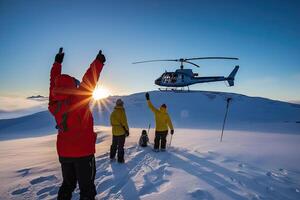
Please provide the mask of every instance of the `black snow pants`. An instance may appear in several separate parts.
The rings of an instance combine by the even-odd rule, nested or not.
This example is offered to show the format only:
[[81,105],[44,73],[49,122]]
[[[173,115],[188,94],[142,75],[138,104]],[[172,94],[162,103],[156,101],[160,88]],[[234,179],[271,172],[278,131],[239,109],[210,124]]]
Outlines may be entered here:
[[95,159],[94,155],[89,156],[81,157],[77,158],[73,158],[59,157],[59,160],[61,164],[62,174],[63,178],[63,182],[58,192],[57,200],[71,200],[72,196],[72,193],[76,187],[78,181],[80,192],[80,200],[94,200],[96,195],[96,190],[94,182],[96,170]]
[[113,159],[114,159],[117,151],[118,149],[118,155],[117,155],[119,163],[120,162],[124,162],[124,152],[125,136],[126,138],[125,134],[120,136],[114,136],[113,134],[112,140],[112,144],[110,150],[110,158]]
[[154,149],[159,149],[159,147],[162,149],[166,149],[166,144],[167,140],[166,140],[168,132],[169,131],[156,131],[155,134],[154,145]]

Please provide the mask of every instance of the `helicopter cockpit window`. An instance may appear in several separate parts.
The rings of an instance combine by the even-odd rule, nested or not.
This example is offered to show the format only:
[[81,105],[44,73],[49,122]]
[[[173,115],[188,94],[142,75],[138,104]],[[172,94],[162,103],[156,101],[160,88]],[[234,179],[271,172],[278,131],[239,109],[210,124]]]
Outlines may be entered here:
[[177,76],[178,78],[177,74],[174,74],[174,72],[171,76],[171,82],[174,83],[177,81]]
[[167,83],[173,82],[172,81],[172,74],[170,73],[165,73],[162,78],[162,82]]

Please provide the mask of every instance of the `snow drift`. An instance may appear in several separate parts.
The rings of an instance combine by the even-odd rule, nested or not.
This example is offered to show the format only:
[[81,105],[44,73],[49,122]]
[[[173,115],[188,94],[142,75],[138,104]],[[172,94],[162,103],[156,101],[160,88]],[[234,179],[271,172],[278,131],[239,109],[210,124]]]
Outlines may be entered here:
[[[257,97],[251,97],[243,95],[230,93],[214,92],[196,91],[187,93],[165,92],[154,91],[150,93],[154,106],[158,106],[164,103],[166,103],[175,128],[190,128],[213,129],[221,129],[226,106],[226,100],[229,96],[233,99],[230,104],[226,129],[233,130],[244,130],[260,132],[300,133],[300,105]],[[95,125],[109,125],[109,118],[110,114],[113,109],[116,99],[121,98],[124,100],[129,124],[132,127],[147,127],[149,123],[154,124],[153,116],[146,103],[144,93],[138,93],[126,96],[112,96],[102,101],[99,105],[93,108]],[[49,133],[55,131],[55,121],[47,110],[27,116],[13,119],[0,120],[0,139],[14,138],[18,135],[25,133],[29,136],[40,134],[42,130]]]
[[[152,152],[151,145],[145,149],[136,145],[141,132],[141,128],[132,128],[130,137],[126,138],[125,153],[126,164],[110,163],[108,151],[111,143],[110,127],[94,127],[98,134],[98,138],[96,146],[96,164],[97,168],[95,184],[97,191],[96,199],[113,200],[119,199],[128,200],[162,200],[166,199],[185,200],[197,200],[201,199],[212,200],[262,200],[266,199],[279,200],[298,200],[300,196],[300,177],[298,149],[300,139],[300,135],[227,131],[222,143],[219,142],[220,131],[210,130],[176,129],[171,148],[169,146],[167,152]],[[54,200],[62,180],[55,147],[56,135],[50,135],[41,137],[4,141],[0,141],[1,162],[0,169],[0,179],[3,184],[0,188],[0,199],[9,199],[13,200],[26,199],[39,199]],[[74,200],[79,200],[79,191],[77,188],[73,194]],[[154,137],[152,128],[149,135],[151,143]]]
[[[300,196],[300,160],[299,153],[300,133],[300,105],[260,98],[228,93],[210,92],[202,92],[180,93],[154,91],[150,93],[154,105],[158,106],[163,103],[167,103],[175,128],[175,134],[172,141],[172,147],[168,146],[167,152],[154,153],[151,145],[145,149],[136,145],[142,129],[152,124],[149,136],[152,143],[154,138],[153,115],[148,108],[145,100],[144,93],[139,93],[121,97],[115,96],[110,97],[94,107],[95,124],[109,125],[109,116],[114,106],[114,102],[120,97],[124,100],[130,127],[130,137],[126,138],[125,164],[111,163],[108,156],[111,140],[111,127],[94,126],[97,133],[96,152],[97,171],[95,183],[97,190],[97,199],[140,199],[144,200],[159,199],[178,199],[183,200],[206,199],[210,200],[217,199],[227,200],[244,199],[276,199],[298,200]],[[0,188],[0,199],[56,199],[57,192],[62,180],[55,146],[56,138],[55,121],[47,110],[30,115],[12,119],[0,120],[0,155],[1,159],[0,172],[0,179],[4,184]],[[234,98],[230,105],[223,143],[219,143],[220,131],[228,97]],[[75,200],[79,199],[79,190],[76,189],[73,196]]]

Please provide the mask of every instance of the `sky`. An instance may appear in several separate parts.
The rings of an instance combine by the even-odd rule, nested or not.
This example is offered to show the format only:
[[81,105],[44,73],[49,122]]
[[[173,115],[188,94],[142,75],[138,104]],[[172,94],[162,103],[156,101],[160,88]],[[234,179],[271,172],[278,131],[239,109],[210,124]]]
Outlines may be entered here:
[[197,90],[219,91],[239,93],[251,96],[258,96],[285,101],[299,101],[300,63],[299,57],[300,53],[300,1],[242,0],[238,1],[202,0],[169,1],[165,0],[91,1],[41,0],[37,1],[27,0],[0,0],[0,97],[25,97],[38,94],[48,96],[49,73],[59,47],[64,47],[65,57],[63,64],[63,72],[80,79],[101,48],[107,59],[105,66],[100,76],[99,84],[109,89],[112,95],[124,95],[144,91],[155,90],[159,87],[153,83],[164,71],[175,71],[179,65],[171,62],[161,62],[135,65],[131,62],[152,59],[170,59],[207,56],[226,56],[239,57],[239,61],[223,61],[219,60],[195,61],[202,67],[185,66],[201,76],[227,76],[236,65],[240,65],[240,69],[237,75],[234,87],[227,87],[223,82],[193,85],[190,89]]

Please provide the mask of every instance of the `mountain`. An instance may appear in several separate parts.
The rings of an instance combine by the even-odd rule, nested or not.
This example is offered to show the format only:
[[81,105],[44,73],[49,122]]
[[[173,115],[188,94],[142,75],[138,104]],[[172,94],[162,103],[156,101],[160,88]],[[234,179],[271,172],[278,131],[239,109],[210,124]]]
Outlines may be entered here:
[[[178,93],[172,92],[163,92],[155,91],[150,93],[151,99],[154,105],[158,107],[163,103],[167,104],[169,113],[171,117],[175,127],[210,129],[221,129],[226,109],[226,99],[230,97],[233,100],[230,102],[226,127],[230,129],[260,131],[283,132],[288,132],[299,133],[300,128],[299,124],[300,118],[300,105],[257,97],[251,97],[238,94],[218,92],[209,92],[203,91]],[[144,93],[139,93],[121,97],[109,97],[105,106],[102,102],[100,109],[96,107],[94,110],[95,122],[99,124],[109,125],[109,114],[112,110],[115,102],[117,98],[122,98],[125,103],[125,107],[129,124],[134,127],[148,127],[148,123],[154,124],[153,115],[147,106],[145,99]]]
[[47,134],[52,133],[56,130],[54,129],[55,125],[55,121],[51,115],[48,111],[44,111],[33,114],[22,117],[10,119],[6,119],[0,120],[0,140],[6,139],[10,139],[28,137],[43,135]]
[[[299,146],[300,140],[299,105],[256,97],[227,93],[205,92],[177,93],[156,91],[149,94],[155,106],[166,103],[175,126],[175,134],[166,136],[168,143],[166,152],[152,152],[154,137],[153,116],[146,104],[144,93],[139,93],[126,96],[116,96],[108,98],[93,109],[96,123],[109,124],[109,115],[114,106],[114,102],[121,97],[124,101],[130,127],[130,136],[126,138],[125,149],[125,165],[110,161],[109,154],[112,138],[111,127],[95,126],[94,129],[97,134],[95,161],[96,163],[95,182],[97,194],[96,199],[139,199],[143,200],[158,199],[178,199],[182,200],[209,199],[235,200],[240,199],[269,199],[280,200],[284,199],[295,200],[300,199],[300,167]],[[1,155],[0,178],[4,184],[0,188],[0,199],[56,199],[58,191],[62,181],[62,176],[55,146],[56,138],[53,118],[47,110],[35,114],[13,119],[0,120],[0,141],[0,149]],[[153,129],[149,129],[150,146],[143,148],[137,145],[141,132],[141,128],[146,128],[150,122]],[[233,99],[229,106],[228,118],[222,143],[220,141],[220,132],[226,107],[226,101],[229,97]],[[73,192],[73,200],[79,200],[79,189]]]
[[27,97],[27,99],[38,99],[36,100],[44,99],[42,100],[47,99],[49,98],[41,95],[37,95],[33,96],[35,95]]
[[21,97],[5,96],[0,96],[0,120],[4,119],[8,119],[17,118],[33,114],[41,111],[45,111],[47,109],[48,105],[48,97],[40,96],[42,95],[38,95],[36,96],[32,96],[25,98]]
[[[187,92],[167,92],[153,91],[149,93],[153,104],[157,107],[163,103],[167,104],[169,113],[173,121],[174,127],[205,129],[221,129],[226,109],[226,99],[230,97],[232,100],[229,105],[228,115],[226,123],[225,129],[238,130],[245,130],[261,132],[296,133],[300,133],[300,105],[257,97],[251,97],[239,94],[218,92],[197,91]],[[111,96],[97,104],[93,109],[95,125],[109,125],[109,117],[116,101],[119,97],[124,101],[129,125],[132,127],[148,127],[149,123],[154,127],[154,118],[146,103],[145,97],[145,93],[138,93],[126,96]],[[55,132],[55,122],[48,110],[19,118],[0,120],[0,138],[5,138],[12,134],[18,135],[24,133],[28,134],[31,136],[41,132],[41,130],[50,133]]]

